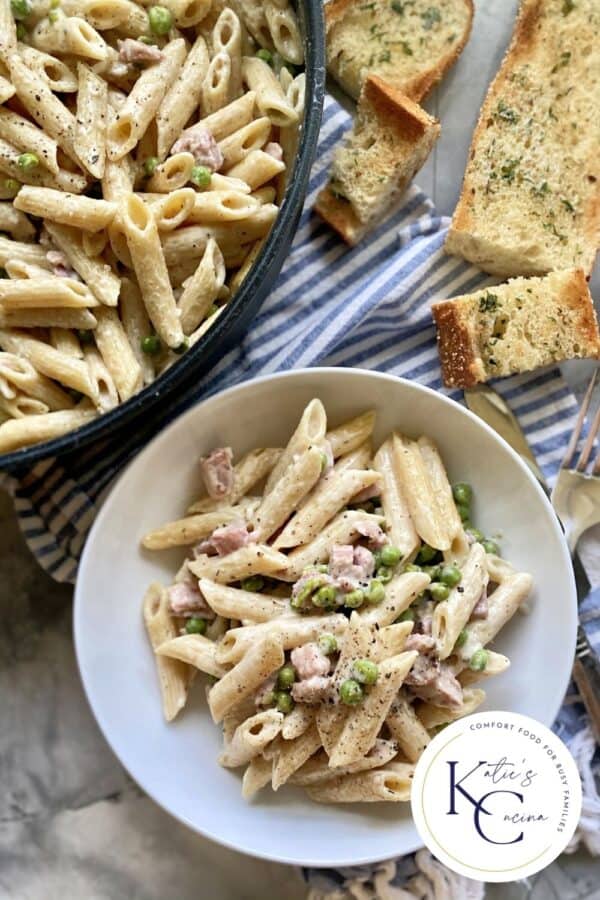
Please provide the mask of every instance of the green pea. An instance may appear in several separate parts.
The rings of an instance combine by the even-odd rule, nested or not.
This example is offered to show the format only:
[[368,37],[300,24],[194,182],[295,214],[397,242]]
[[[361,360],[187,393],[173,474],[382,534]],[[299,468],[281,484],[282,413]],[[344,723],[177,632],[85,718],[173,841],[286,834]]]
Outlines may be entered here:
[[395,622],[397,623],[409,621],[414,622],[415,618],[415,614],[413,610],[409,608],[404,611],[396,618]]
[[421,566],[414,563],[410,563],[406,565],[405,564],[403,571],[406,572],[419,572],[423,571],[422,567]]
[[51,9],[48,13],[48,19],[51,24],[55,24],[59,19],[60,18],[59,11],[56,9]]
[[13,16],[16,20],[27,18],[31,11],[31,6],[28,0],[11,0],[11,8]]
[[253,592],[258,592],[262,590],[265,583],[263,578],[259,575],[255,575],[246,578],[241,581],[241,588],[246,591]]
[[433,565],[431,566],[427,565],[422,567],[422,571],[429,576],[430,580],[433,581],[439,580],[438,579],[441,569],[440,565]]
[[378,604],[382,602],[385,596],[385,589],[381,581],[373,579],[370,583],[367,593],[367,602],[371,604]]
[[470,507],[466,506],[462,504],[457,504],[456,507],[462,522],[465,523],[469,522],[471,513]]
[[456,565],[452,564],[453,565],[446,565],[442,566],[438,576],[440,581],[450,587],[454,587],[459,584],[462,578],[462,574],[460,570]]
[[380,581],[382,584],[386,584],[390,582],[393,576],[393,572],[391,568],[382,565],[376,569],[376,579]]
[[13,179],[5,179],[4,186],[7,191],[9,191],[15,195],[17,194],[21,186],[21,185],[17,180]]
[[39,157],[34,153],[30,152],[26,152],[19,155],[17,159],[17,164],[19,168],[26,172],[31,171],[39,166]]
[[467,483],[459,482],[454,484],[452,490],[454,499],[457,504],[468,506],[471,504],[472,498],[472,487]]
[[271,66],[273,65],[273,55],[268,49],[262,48],[257,51],[256,56],[264,62]]
[[337,595],[337,591],[335,587],[328,585],[320,588],[312,597],[312,602],[314,606],[321,608],[330,608],[335,605]]
[[208,187],[211,184],[212,172],[207,166],[197,165],[192,168],[190,176],[190,180],[197,186],[204,189]]
[[474,671],[482,671],[486,669],[489,657],[488,651],[482,648],[474,652],[469,661],[469,667]]
[[361,589],[357,589],[348,593],[344,596],[343,601],[345,606],[354,609],[361,607],[365,600],[365,594]]
[[161,351],[162,345],[160,339],[157,335],[150,335],[143,338],[141,342],[141,348],[143,352],[151,356],[156,355]]
[[353,666],[353,673],[355,680],[363,684],[371,685],[376,683],[379,673],[378,665],[369,659],[358,659]]
[[137,41],[146,45],[152,46],[156,46],[156,40],[152,37],[148,35],[140,35],[137,37]]
[[320,651],[326,655],[331,655],[337,652],[338,648],[337,640],[333,634],[329,633],[322,633],[318,639],[318,644]]
[[174,348],[173,352],[179,355],[183,354],[189,347],[189,338],[185,337],[181,344]]
[[311,594],[322,586],[322,580],[318,577],[314,577],[307,580],[296,596],[292,596],[290,603],[293,608],[301,608],[311,595]]
[[393,567],[397,565],[401,557],[401,553],[399,549],[392,545],[386,545],[381,550],[380,556],[382,564],[385,566]]
[[474,541],[479,542],[484,542],[485,538],[484,534],[478,529],[470,525],[466,530],[466,534],[471,537]]
[[462,647],[466,643],[468,636],[468,632],[466,628],[463,628],[459,634],[455,643],[455,647],[458,648]]
[[205,635],[207,628],[207,623],[205,619],[197,617],[191,617],[186,621],[185,629],[187,634],[194,634]]
[[437,554],[437,550],[433,548],[426,544],[423,544],[420,549],[416,560],[418,564],[424,564],[431,563],[435,558]]
[[164,35],[168,33],[173,26],[173,17],[170,11],[166,8],[162,6],[151,6],[148,11],[149,22],[152,32],[158,35]]
[[346,679],[341,685],[339,691],[340,700],[347,705],[356,705],[362,701],[364,694],[362,686],[355,679]]
[[296,669],[290,664],[285,664],[279,671],[277,677],[277,687],[282,691],[288,690],[296,680]]
[[498,544],[494,541],[490,539],[486,539],[481,542],[484,549],[486,553],[491,554],[498,555],[500,551]]
[[430,592],[431,596],[436,602],[443,601],[447,599],[450,593],[450,588],[445,584],[438,582],[434,582],[429,585],[428,590]]
[[17,22],[16,27],[16,34],[17,40],[23,42],[26,38],[28,33],[25,25],[21,22]]
[[159,162],[157,157],[149,157],[144,160],[143,169],[144,173],[147,177],[151,177],[154,173],[157,167]]
[[81,329],[77,331],[77,335],[79,340],[81,344],[88,345],[94,343],[94,336],[92,331],[88,329]]
[[277,710],[285,715],[289,714],[293,709],[295,704],[290,694],[286,692],[281,691],[276,693],[276,706]]

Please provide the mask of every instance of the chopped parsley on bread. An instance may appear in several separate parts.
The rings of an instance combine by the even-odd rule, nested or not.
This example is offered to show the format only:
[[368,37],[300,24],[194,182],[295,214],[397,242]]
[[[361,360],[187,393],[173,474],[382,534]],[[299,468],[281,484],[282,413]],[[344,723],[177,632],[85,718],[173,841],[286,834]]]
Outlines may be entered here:
[[489,379],[532,370],[545,365],[575,358],[600,358],[600,337],[594,308],[584,273],[580,268],[553,272],[543,277],[515,278],[502,285],[434,304],[432,310],[437,328],[438,347],[444,383],[448,387],[468,388]]
[[488,272],[502,276],[542,274],[551,270],[579,267],[590,275],[600,239],[600,0],[523,0],[510,47],[498,74],[489,89],[473,138],[462,191],[445,245],[447,252],[464,257]]
[[316,205],[317,212],[351,245],[356,244],[371,227],[378,222],[395,200],[405,191],[415,174],[423,165],[440,133],[440,123],[407,97],[375,75],[370,75],[365,82],[358,102],[356,119],[343,144],[335,152],[329,184],[319,195]]
[[458,57],[469,37],[473,16],[473,0],[391,0],[331,0],[325,7],[328,70],[348,94],[356,99],[368,74],[373,72],[414,100],[419,101],[432,89]]

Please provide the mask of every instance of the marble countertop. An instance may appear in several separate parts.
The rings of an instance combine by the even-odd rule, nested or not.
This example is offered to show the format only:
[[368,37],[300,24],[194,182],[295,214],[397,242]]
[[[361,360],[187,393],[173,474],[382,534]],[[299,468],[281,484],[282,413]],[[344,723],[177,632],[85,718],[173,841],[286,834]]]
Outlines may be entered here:
[[[0,492],[0,692],[3,713],[0,737],[0,767],[3,791],[0,800],[0,900],[168,900],[277,898],[295,900],[306,895],[299,875],[291,868],[250,859],[215,845],[173,821],[135,786],[107,747],[91,715],[78,678],[72,638],[72,589],[53,582],[40,570],[23,543],[8,497]],[[477,0],[473,37],[457,65],[427,105],[441,119],[443,130],[434,154],[418,177],[419,184],[432,195],[440,212],[450,215],[458,195],[471,134],[487,84],[495,72],[509,38],[517,0]],[[578,853],[549,868],[533,893],[540,900],[600,900],[598,881],[600,863]],[[586,380],[589,365],[570,366],[566,375],[579,394]],[[491,889],[487,897],[506,897],[501,888]],[[201,778],[196,788],[202,797]]]

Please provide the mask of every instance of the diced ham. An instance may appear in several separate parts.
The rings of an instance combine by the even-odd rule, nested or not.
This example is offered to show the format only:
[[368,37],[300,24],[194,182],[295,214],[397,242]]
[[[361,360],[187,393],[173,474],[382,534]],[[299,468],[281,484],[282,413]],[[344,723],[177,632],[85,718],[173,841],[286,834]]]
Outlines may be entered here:
[[264,152],[276,159],[276,160],[281,161],[283,160],[283,152],[282,148],[280,144],[276,142],[268,142],[264,148]]
[[67,278],[74,280],[81,281],[80,277],[70,265],[65,254],[57,250],[49,250],[46,254],[46,258],[52,267],[53,274],[58,277]]
[[471,615],[471,619],[486,619],[488,615],[489,609],[488,599],[485,591],[484,591],[473,609]]
[[373,553],[367,548],[360,545],[354,546],[354,565],[359,567],[361,571],[360,581],[372,576],[375,569],[375,559]]
[[460,707],[463,698],[461,686],[448,664],[429,657],[420,655],[416,659],[405,680],[405,684],[410,686],[412,693],[419,698],[436,705],[453,709]]
[[210,131],[201,125],[190,128],[183,132],[172,148],[171,153],[188,152],[192,154],[197,164],[204,166],[214,173],[220,169],[224,161],[223,155],[219,146]]
[[295,702],[309,704],[320,703],[329,698],[331,691],[331,678],[316,675],[304,680],[293,684],[291,690],[291,695]]
[[316,642],[311,642],[302,646],[294,648],[291,652],[291,662],[296,670],[300,681],[311,678],[315,676],[324,676],[329,673],[331,664],[330,658],[322,652]]
[[138,40],[127,38],[126,40],[117,40],[119,62],[126,64],[138,64],[159,62],[163,58],[163,54],[157,46],[147,44]]
[[383,547],[388,541],[387,537],[379,525],[375,522],[365,519],[356,523],[355,528],[360,535],[366,538],[370,546],[376,549]]
[[201,458],[200,463],[201,472],[208,495],[214,499],[221,499],[228,495],[233,488],[234,476],[234,471],[232,463],[233,455],[231,448],[216,448],[206,457]]
[[201,613],[210,613],[211,618],[214,615],[208,606],[198,587],[187,581],[183,581],[173,585],[168,588],[169,603],[171,611],[174,615],[181,616],[192,616]]
[[220,527],[214,530],[211,536],[204,540],[194,547],[194,555],[202,554],[224,556],[237,550],[247,545],[252,540],[252,536],[248,531],[246,523],[240,520]]
[[416,650],[422,654],[427,654],[433,651],[436,645],[435,641],[429,634],[411,633],[407,638],[404,649],[407,651],[412,650]]
[[359,545],[355,547],[351,545],[333,545],[330,555],[329,564],[329,572],[336,586],[343,591],[351,591],[357,588],[360,582],[365,582],[373,573],[375,565],[373,554],[366,548]]

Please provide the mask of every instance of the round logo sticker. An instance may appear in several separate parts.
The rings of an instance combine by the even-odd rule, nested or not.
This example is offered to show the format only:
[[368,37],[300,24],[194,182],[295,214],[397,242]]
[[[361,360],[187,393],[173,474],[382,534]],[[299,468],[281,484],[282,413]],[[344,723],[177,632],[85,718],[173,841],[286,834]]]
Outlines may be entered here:
[[411,804],[415,825],[425,844],[434,855],[452,870],[476,880],[492,882],[508,882],[529,876],[545,868],[563,851],[574,833],[581,812],[581,781],[575,762],[565,744],[542,724],[526,716],[502,711],[492,711],[470,715],[447,726],[431,741],[416,766],[411,794]]

